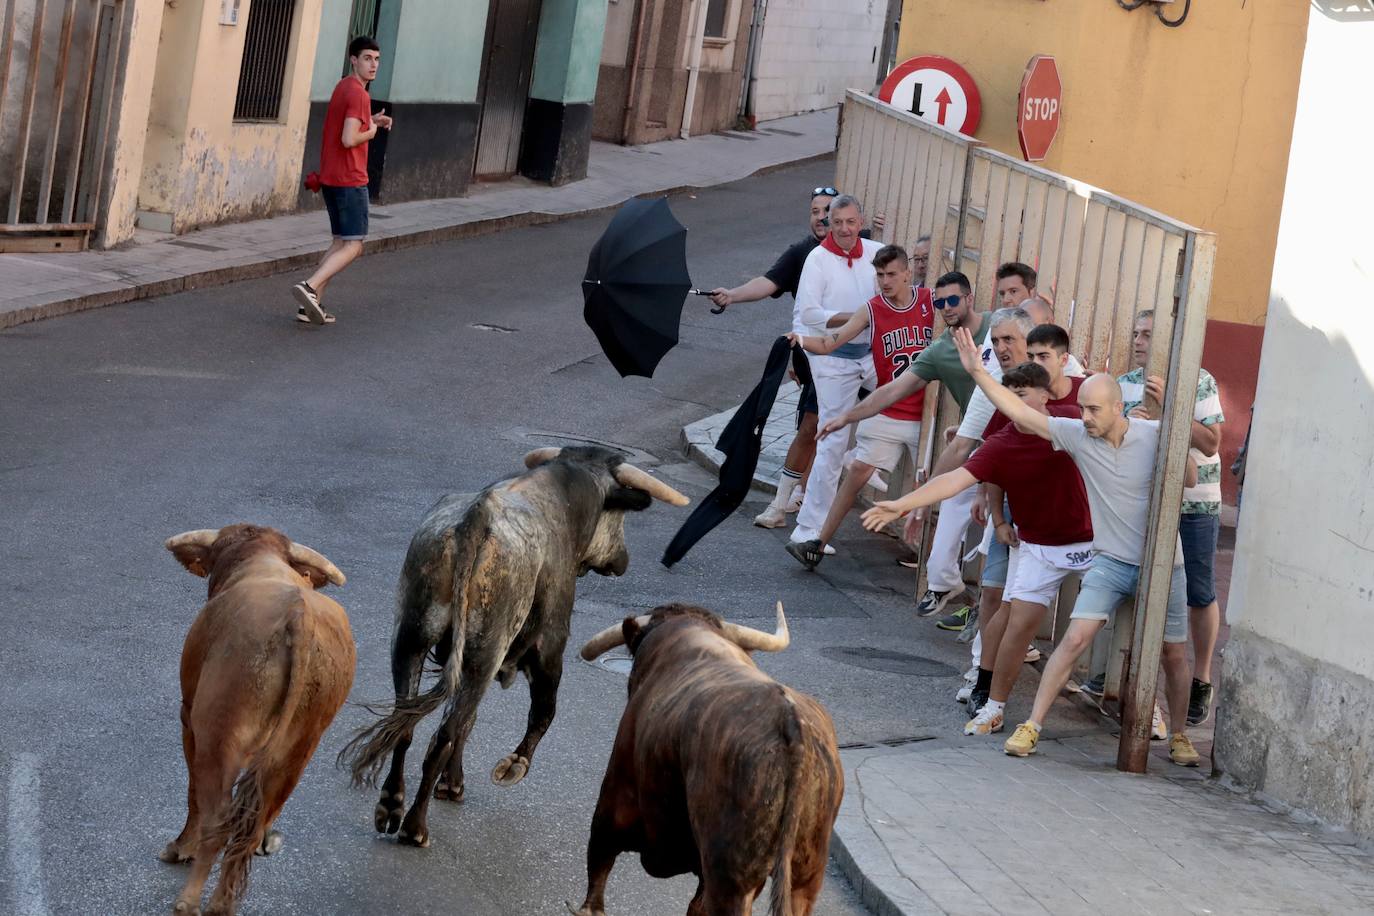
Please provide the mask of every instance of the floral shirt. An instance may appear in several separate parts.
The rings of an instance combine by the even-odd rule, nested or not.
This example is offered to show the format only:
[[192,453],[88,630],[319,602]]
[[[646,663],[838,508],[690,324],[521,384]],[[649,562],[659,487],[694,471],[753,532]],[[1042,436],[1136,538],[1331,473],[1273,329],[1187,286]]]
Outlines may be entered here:
[[[1219,515],[1221,502],[1221,466],[1220,453],[1209,458],[1196,449],[1189,449],[1198,469],[1197,486],[1184,488],[1181,512],[1185,514]],[[1225,421],[1215,378],[1205,369],[1200,368],[1193,419],[1208,427]],[[1125,412],[1129,413],[1144,400],[1145,372],[1139,368],[1118,378],[1122,391]]]

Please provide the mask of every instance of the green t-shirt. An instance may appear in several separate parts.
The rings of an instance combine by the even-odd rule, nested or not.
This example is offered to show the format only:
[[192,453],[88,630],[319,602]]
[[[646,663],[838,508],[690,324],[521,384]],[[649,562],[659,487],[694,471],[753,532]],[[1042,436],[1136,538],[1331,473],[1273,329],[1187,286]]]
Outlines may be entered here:
[[[912,370],[928,382],[939,381],[949,390],[959,407],[961,415],[965,412],[976,384],[963,367],[950,330],[946,329],[936,340],[922,351],[912,365]],[[974,342],[984,347],[982,356],[985,366],[990,358],[995,361],[990,346],[985,346],[988,330],[989,312],[978,313],[979,329],[974,335]]]

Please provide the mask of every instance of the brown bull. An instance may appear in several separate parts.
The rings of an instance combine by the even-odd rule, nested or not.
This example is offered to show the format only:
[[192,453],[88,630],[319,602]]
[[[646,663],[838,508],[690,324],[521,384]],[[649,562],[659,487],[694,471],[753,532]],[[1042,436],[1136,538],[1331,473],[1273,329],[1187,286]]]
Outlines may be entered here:
[[627,701],[595,809],[587,852],[588,890],[577,916],[604,916],[604,889],[618,853],[638,851],[645,871],[662,879],[690,871],[700,879],[687,916],[745,916],[770,877],[772,916],[805,916],[811,912],[824,879],[830,834],[842,800],[843,780],[833,724],[825,709],[815,700],[777,683],[755,667],[750,650],[781,651],[790,641],[781,603],[775,635],[727,623],[703,608],[675,604],[656,608],[649,616],[629,617],[590,640],[580,654],[589,661],[615,645],[626,644],[634,657]]
[[209,600],[191,626],[184,645],[180,667],[182,741],[189,775],[188,814],[184,830],[160,855],[164,862],[194,862],[174,907],[174,913],[199,914],[202,891],[216,859],[223,850],[220,879],[206,912],[231,914],[246,885],[252,854],[272,852],[282,840],[270,827],[299,780],[320,739],[349,692],[355,670],[355,648],[347,616],[340,605],[315,590],[328,583],[343,585],[346,577],[326,558],[269,528],[237,525],[189,532],[170,538],[165,545],[189,572],[208,579]]

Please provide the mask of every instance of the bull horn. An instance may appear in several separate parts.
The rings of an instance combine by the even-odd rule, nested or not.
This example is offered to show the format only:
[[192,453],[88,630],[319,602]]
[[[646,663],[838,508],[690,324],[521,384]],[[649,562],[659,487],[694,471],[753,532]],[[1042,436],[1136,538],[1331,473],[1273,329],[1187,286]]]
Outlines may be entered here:
[[[595,635],[584,645],[579,654],[585,660],[590,662],[610,649],[625,644],[623,621],[607,628]],[[642,615],[635,618],[637,623],[641,628],[646,625],[650,619],[650,615]]]
[[686,506],[691,502],[688,498],[667,484],[644,471],[627,463],[622,463],[615,468],[614,475],[616,481],[622,485],[647,492],[651,497],[675,506]]
[[727,622],[723,623],[725,635],[740,648],[746,651],[778,652],[784,650],[790,643],[789,629],[784,615],[783,605],[780,600],[777,604],[777,624],[775,634],[770,634],[750,628]]
[[347,582],[344,574],[330,561],[320,553],[308,547],[293,542],[290,547],[289,556],[291,562],[310,566],[319,570],[329,582],[337,586],[342,586]]
[[524,463],[527,469],[532,469],[557,458],[561,452],[561,448],[551,447],[545,447],[529,451],[524,458]]
[[164,545],[169,551],[186,546],[195,546],[208,549],[218,537],[219,529],[199,529],[182,533],[167,539]]

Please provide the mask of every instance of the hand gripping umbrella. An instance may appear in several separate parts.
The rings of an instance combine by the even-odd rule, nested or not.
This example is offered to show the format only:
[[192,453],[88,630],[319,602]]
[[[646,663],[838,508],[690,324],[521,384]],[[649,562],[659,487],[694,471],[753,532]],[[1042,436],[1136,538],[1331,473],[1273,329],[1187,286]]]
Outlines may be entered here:
[[622,377],[632,375],[651,377],[659,361],[678,341],[682,307],[686,293],[708,294],[692,288],[686,265],[685,241],[687,230],[673,216],[664,197],[652,200],[633,199],[621,208],[591,251],[583,284],[585,321],[595,334],[607,356]]

